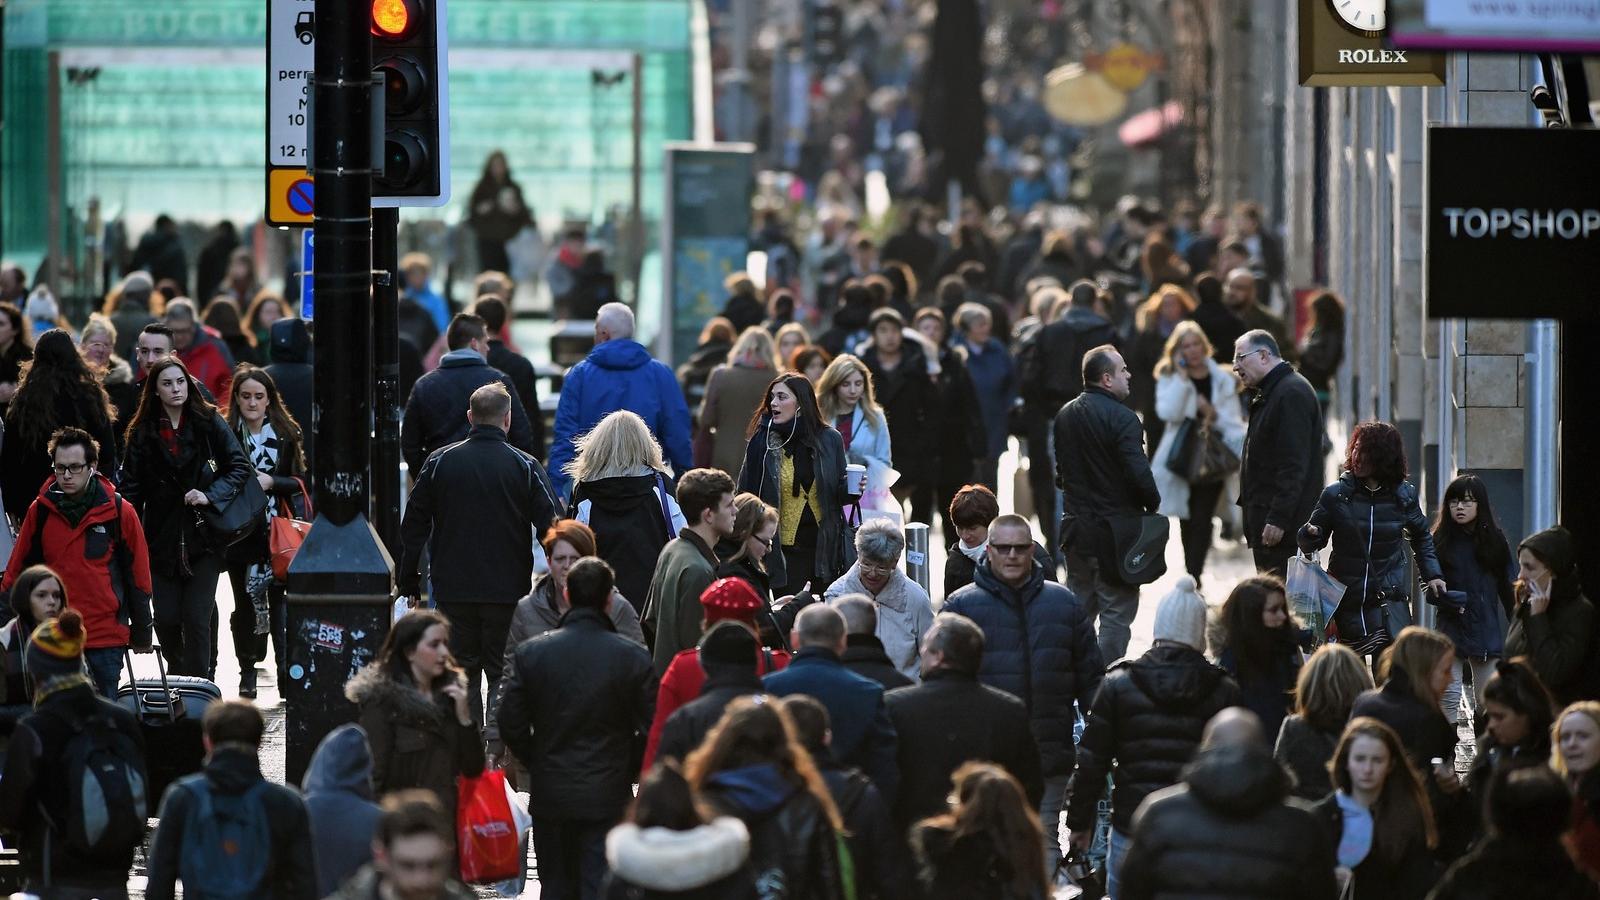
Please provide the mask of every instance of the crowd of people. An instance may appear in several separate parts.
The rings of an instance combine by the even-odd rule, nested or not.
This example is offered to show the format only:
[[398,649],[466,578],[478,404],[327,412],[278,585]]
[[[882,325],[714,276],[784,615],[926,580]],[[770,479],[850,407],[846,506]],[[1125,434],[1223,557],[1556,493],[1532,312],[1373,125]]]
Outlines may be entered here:
[[[1482,478],[1462,473],[1428,516],[1393,424],[1356,424],[1327,484],[1328,410],[1343,341],[1340,299],[1319,293],[1301,340],[1274,311],[1282,255],[1253,205],[1191,222],[1133,202],[1100,233],[1054,229],[1043,213],[998,228],[975,207],[943,229],[922,209],[881,244],[848,217],[824,222],[788,279],[737,274],[695,357],[676,371],[636,340],[634,310],[616,301],[593,309],[594,348],[565,374],[548,437],[531,365],[508,338],[510,276],[485,271],[464,310],[431,290],[427,259],[408,259],[406,296],[426,326],[403,397],[402,449],[412,481],[394,557],[396,594],[409,599],[375,660],[344,686],[355,723],[326,736],[300,790],[262,779],[257,681],[270,643],[284,684],[288,614],[267,538],[274,517],[308,517],[314,442],[308,324],[241,265],[203,306],[135,271],[79,330],[34,328],[17,306],[0,304],[1,487],[15,545],[6,561],[0,829],[17,839],[30,885],[70,896],[120,896],[144,832],[142,817],[102,815],[113,800],[161,819],[148,851],[149,895],[396,896],[455,896],[457,780],[501,768],[527,797],[541,897],[1046,898],[1065,877],[1113,896],[1480,897],[1509,882],[1551,897],[1595,897],[1600,865],[1600,648],[1569,534],[1557,526],[1516,541],[1499,528]],[[228,575],[240,685],[204,715],[205,770],[149,797],[139,722],[112,702],[129,655],[158,646],[170,673],[215,681],[222,574]],[[1185,571],[1155,605],[1153,647],[1128,656],[1144,588],[1162,575],[1174,518]],[[937,586],[907,576],[905,523],[936,524],[949,551]],[[1322,553],[1343,597],[1312,621],[1290,585]],[[1223,539],[1247,542],[1257,574],[1225,585],[1206,572],[1220,519]],[[1000,458],[1017,447],[1013,509],[1001,509]],[[93,755],[102,800],[72,788]],[[250,509],[246,528],[226,525],[229,508]]]

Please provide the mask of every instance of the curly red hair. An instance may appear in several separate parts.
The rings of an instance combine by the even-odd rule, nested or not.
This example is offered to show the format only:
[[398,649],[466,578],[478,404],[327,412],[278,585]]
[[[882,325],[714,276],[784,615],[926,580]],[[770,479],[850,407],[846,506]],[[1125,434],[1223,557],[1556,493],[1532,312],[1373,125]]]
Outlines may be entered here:
[[1408,467],[1402,437],[1397,428],[1387,422],[1369,421],[1357,425],[1351,432],[1343,465],[1344,470],[1354,473],[1362,466],[1368,468],[1367,475],[1387,487],[1396,487],[1408,477]]

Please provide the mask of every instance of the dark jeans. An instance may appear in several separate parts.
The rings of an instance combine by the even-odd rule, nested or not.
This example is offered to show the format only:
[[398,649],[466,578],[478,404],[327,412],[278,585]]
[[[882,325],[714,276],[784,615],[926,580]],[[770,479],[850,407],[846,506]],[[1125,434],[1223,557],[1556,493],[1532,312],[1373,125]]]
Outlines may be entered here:
[[515,603],[494,603],[445,602],[439,605],[439,609],[450,621],[450,650],[456,661],[468,675],[473,720],[481,727],[483,722],[481,687],[486,676],[490,696],[494,695],[502,675],[504,647],[515,608]]
[[125,649],[120,647],[85,649],[84,656],[91,679],[97,691],[106,699],[114,701],[124,667]]
[[[255,614],[253,605],[248,598],[246,583],[248,564],[230,563],[228,574],[234,597],[234,607],[229,622],[235,654],[242,671],[267,658],[268,634],[255,634]],[[285,594],[283,586],[274,582],[268,589],[270,628],[278,682],[281,686],[287,680],[284,673],[286,654],[286,617]]]
[[215,595],[223,564],[216,554],[207,554],[191,560],[192,576],[184,580],[152,573],[153,588],[154,628],[171,674],[207,677],[210,672],[212,653],[212,622],[216,612]]
[[597,900],[600,896],[600,885],[606,870],[605,839],[610,823],[599,821],[548,819],[535,817],[533,835],[538,867],[538,879],[541,900]]
[[1060,559],[1059,536],[1060,527],[1059,512],[1056,507],[1055,467],[1053,457],[1049,447],[1051,420],[1040,415],[1029,418],[1026,440],[1026,450],[1029,462],[1028,480],[1036,514],[1047,548],[1054,558]]
[[1191,485],[1188,509],[1188,517],[1180,521],[1180,533],[1187,573],[1198,577],[1203,573],[1206,560],[1211,547],[1216,506],[1226,483],[1220,481],[1213,484]]

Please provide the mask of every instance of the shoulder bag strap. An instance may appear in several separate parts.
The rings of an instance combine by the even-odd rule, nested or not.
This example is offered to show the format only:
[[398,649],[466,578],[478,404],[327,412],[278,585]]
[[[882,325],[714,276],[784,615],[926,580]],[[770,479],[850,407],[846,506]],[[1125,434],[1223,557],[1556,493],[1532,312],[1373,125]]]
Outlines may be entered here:
[[668,502],[666,485],[664,475],[658,471],[656,475],[656,489],[658,493],[658,498],[668,542],[677,536],[673,529],[673,521]]

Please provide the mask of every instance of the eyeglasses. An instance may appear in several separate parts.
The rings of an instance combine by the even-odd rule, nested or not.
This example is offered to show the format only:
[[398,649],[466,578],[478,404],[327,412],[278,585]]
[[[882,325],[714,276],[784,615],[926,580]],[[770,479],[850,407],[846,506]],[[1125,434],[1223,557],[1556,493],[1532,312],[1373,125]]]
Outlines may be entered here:
[[881,566],[860,562],[859,569],[862,574],[872,574],[880,576],[884,576],[889,574],[896,569],[894,565]]
[[82,463],[74,463],[65,465],[57,464],[52,467],[54,472],[57,476],[70,474],[74,476],[80,475],[88,468],[88,464]]
[[1460,507],[1473,506],[1477,505],[1477,501],[1473,498],[1459,498],[1448,501],[1448,506],[1453,507]]
[[752,535],[749,540],[754,540],[757,544],[765,547],[770,551],[774,546],[776,536],[765,539]]
[[1236,354],[1233,359],[1233,363],[1239,363],[1251,356],[1257,353],[1262,353],[1266,352],[1265,348],[1258,348],[1242,354]]
[[996,551],[997,554],[1004,556],[1010,556],[1031,555],[1033,547],[1031,543],[1021,544],[999,544],[991,542],[989,546]]

